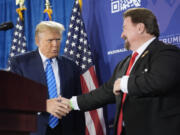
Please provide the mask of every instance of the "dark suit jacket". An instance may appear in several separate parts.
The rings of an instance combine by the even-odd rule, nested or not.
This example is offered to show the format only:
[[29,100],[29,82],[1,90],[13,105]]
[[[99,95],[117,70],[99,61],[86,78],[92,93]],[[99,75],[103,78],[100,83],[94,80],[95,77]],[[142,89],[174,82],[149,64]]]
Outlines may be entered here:
[[[155,39],[148,47],[139,58],[135,64],[129,76],[128,87],[128,93],[126,97],[125,102],[123,106],[123,119],[125,123],[125,127],[127,135],[180,135],[180,49],[172,45],[167,45]],[[117,107],[115,120],[114,125],[114,134],[116,135],[117,126],[119,114],[121,106],[122,93],[118,96],[113,96],[113,85],[115,80],[125,74],[129,63],[130,55],[117,65],[113,74],[109,81],[102,86],[97,90],[85,95],[79,96],[77,98],[80,109],[85,111],[86,110],[94,109],[106,104],[116,102]]]
[[[48,85],[46,83],[46,79],[44,70],[41,58],[39,54],[38,50],[30,52],[29,52],[22,55],[16,56],[11,60],[11,71],[35,81],[40,83],[44,85]],[[57,59],[59,68],[60,84],[61,90],[61,94],[63,97],[70,98],[75,95],[81,94],[80,77],[78,70],[78,69],[74,63],[70,60],[62,56],[58,58]],[[61,120],[60,121],[62,131],[62,135],[76,135],[76,134],[80,135],[84,135],[85,131],[84,114],[81,112],[75,111],[73,111]],[[36,133],[32,133],[32,135],[45,135],[46,129],[47,127],[49,114],[47,113],[41,113],[38,117],[38,130]],[[48,92],[47,90],[47,94],[48,96]]]

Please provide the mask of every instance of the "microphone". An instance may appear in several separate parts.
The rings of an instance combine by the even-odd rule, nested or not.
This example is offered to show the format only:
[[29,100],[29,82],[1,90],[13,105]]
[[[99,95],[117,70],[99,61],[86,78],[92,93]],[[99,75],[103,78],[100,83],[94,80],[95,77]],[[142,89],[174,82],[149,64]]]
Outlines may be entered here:
[[0,25],[0,30],[7,30],[13,28],[14,26],[12,22],[6,22],[1,24]]

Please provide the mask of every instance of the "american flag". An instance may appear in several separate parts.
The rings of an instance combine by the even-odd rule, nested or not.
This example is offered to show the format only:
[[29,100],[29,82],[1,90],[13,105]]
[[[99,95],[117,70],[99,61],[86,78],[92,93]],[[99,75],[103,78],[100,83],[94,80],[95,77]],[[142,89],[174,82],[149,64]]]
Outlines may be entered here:
[[[78,0],[76,0],[73,7],[71,16],[70,20],[69,31],[68,31],[66,43],[64,51],[64,55],[71,58],[76,64],[79,68],[81,73],[80,78],[81,81],[82,93],[87,93],[97,88],[98,87],[98,83],[95,72],[94,65],[92,58],[92,55],[90,50],[86,32],[81,14],[80,8]],[[106,129],[103,114],[103,110],[104,109],[100,108],[99,109],[87,112],[85,112],[86,128],[86,135],[106,135]]]
[[24,22],[18,17],[17,19],[17,23],[15,27],[15,29],[13,35],[12,43],[9,55],[8,64],[8,69],[10,65],[10,59],[14,56],[18,54],[19,54],[23,53],[27,51],[26,42],[26,38],[24,32]]

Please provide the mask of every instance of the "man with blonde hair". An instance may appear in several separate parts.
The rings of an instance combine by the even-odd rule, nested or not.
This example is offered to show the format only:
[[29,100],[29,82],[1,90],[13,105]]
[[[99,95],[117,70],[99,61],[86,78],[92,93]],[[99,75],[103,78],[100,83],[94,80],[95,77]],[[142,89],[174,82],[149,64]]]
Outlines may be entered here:
[[[84,123],[84,113],[75,111],[66,116],[69,113],[70,109],[67,104],[65,98],[70,98],[72,95],[76,95],[81,94],[81,90],[79,74],[78,69],[74,63],[70,60],[62,56],[58,57],[60,48],[60,43],[62,39],[62,34],[64,30],[64,26],[62,24],[52,21],[42,21],[37,25],[35,33],[35,41],[38,48],[37,50],[18,55],[12,58],[10,67],[11,71],[25,77],[47,86],[48,99],[46,101],[47,105],[46,111],[48,112],[43,112],[38,115],[38,130],[30,134],[33,135],[74,135],[72,134],[84,135],[85,124]],[[63,101],[62,101],[60,96],[65,97]],[[66,117],[61,118],[65,115]]]

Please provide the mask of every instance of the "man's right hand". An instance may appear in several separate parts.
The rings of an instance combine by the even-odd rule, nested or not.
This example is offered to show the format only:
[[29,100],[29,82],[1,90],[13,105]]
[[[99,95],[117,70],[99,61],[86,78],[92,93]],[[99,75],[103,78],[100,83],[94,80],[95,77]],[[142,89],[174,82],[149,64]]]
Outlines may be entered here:
[[60,119],[64,116],[65,116],[72,110],[69,103],[69,99],[64,98],[60,97],[57,98],[49,99],[46,100],[46,111],[56,117]]

